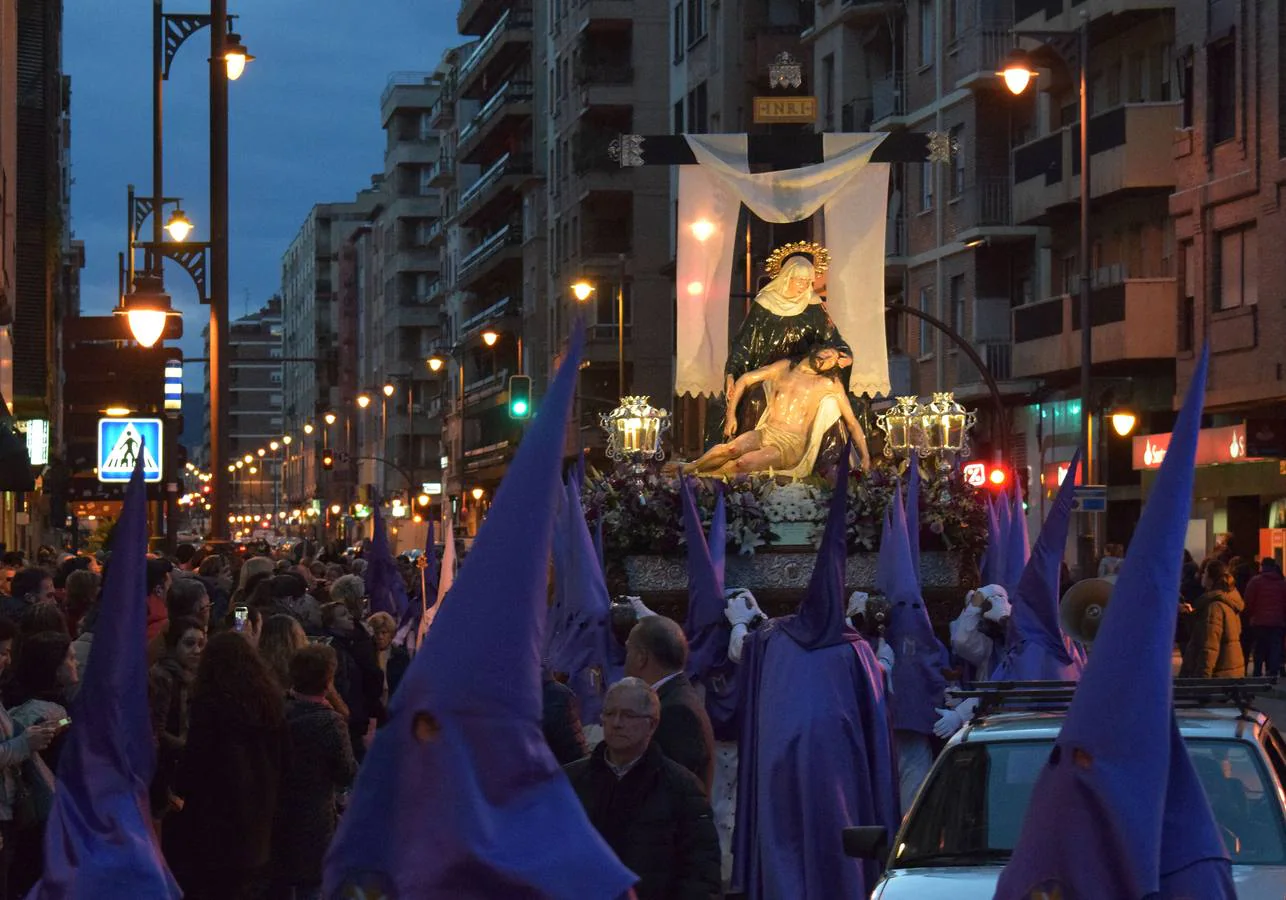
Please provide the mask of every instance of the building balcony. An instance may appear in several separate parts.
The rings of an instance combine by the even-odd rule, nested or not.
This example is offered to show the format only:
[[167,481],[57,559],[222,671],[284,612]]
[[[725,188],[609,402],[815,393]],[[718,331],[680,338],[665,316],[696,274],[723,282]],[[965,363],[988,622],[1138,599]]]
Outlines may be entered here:
[[472,314],[459,325],[457,339],[463,343],[467,342],[487,328],[495,326],[497,320],[507,315],[513,311],[515,305],[511,297],[506,296],[501,299]]
[[419,296],[409,295],[404,297],[402,302],[393,307],[386,313],[385,326],[400,328],[422,328],[441,329],[443,322],[443,313],[440,305],[431,301],[428,295]]
[[1011,22],[986,22],[982,27],[970,29],[960,34],[956,41],[948,47],[955,49],[951,69],[957,89],[1004,90],[1003,81],[996,75],[1014,44]]
[[580,92],[580,112],[596,108],[632,108],[636,94],[634,84],[635,74],[633,66],[627,62],[602,64],[579,64],[575,72],[575,83]]
[[444,80],[439,96],[434,102],[430,110],[430,125],[435,131],[444,132],[454,125],[456,116],[457,86],[456,77],[453,73],[448,79]]
[[[486,89],[487,82],[502,77],[513,68],[517,61],[528,54],[533,38],[533,14],[531,4],[513,4],[507,8],[456,71],[460,97],[478,99]],[[491,79],[482,77],[490,74]]]
[[410,165],[418,167],[428,166],[436,163],[440,155],[437,138],[431,140],[418,138],[397,140],[388,150],[385,161],[386,169],[402,166]]
[[900,73],[892,73],[874,82],[872,90],[872,108],[874,120],[871,126],[871,131],[889,131],[906,127],[905,77]]
[[457,16],[457,32],[461,35],[480,37],[486,34],[508,6],[508,0],[460,0]]
[[987,239],[992,241],[1008,239],[1012,240],[1029,238],[1036,234],[1036,226],[1018,224],[1014,217],[1011,188],[1007,177],[979,177],[948,198],[948,235],[961,243],[969,244]]
[[[463,385],[466,399],[466,406],[473,406],[481,412],[481,407],[475,406],[485,402],[508,390],[509,368],[504,368],[493,373],[473,380]],[[494,404],[486,404],[487,408]]]
[[[1181,120],[1182,103],[1130,103],[1091,117],[1088,139],[1092,159],[1090,198],[1100,198],[1119,192],[1170,191],[1177,183],[1171,164],[1173,135]],[[1042,223],[1049,209],[1079,203],[1080,179],[1079,126],[1070,126],[1013,149],[1013,204],[1015,221],[1022,223]]]
[[[1132,17],[1152,12],[1173,11],[1177,4],[1172,0],[1015,0],[1013,8],[1016,28],[1025,30],[1038,29],[1063,30],[1075,30],[1081,23],[1083,15],[1088,15],[1091,22],[1097,22],[1107,16]],[[1120,17],[1114,26],[1120,30]]]
[[[1175,358],[1178,343],[1177,283],[1175,278],[1126,279],[1118,283],[1093,288],[1091,292],[1092,349],[1094,365]],[[1012,373],[1015,378],[1033,378],[1075,371],[1081,363],[1079,295],[1071,294],[1017,307],[1011,311],[1014,343]]]
[[430,187],[447,187],[455,181],[456,173],[455,161],[453,157],[439,152],[438,156],[432,163],[429,179]]
[[458,271],[458,286],[464,290],[492,273],[503,264],[521,263],[522,253],[522,234],[520,224],[508,224],[485,237],[477,247],[461,258]]
[[812,43],[822,34],[837,26],[848,25],[863,27],[877,22],[882,24],[889,17],[904,13],[904,4],[899,0],[842,0],[841,3],[833,5],[828,15],[824,12],[819,12],[817,22],[804,29],[799,40],[806,45]]
[[438,218],[433,220],[425,237],[425,246],[429,248],[440,248],[445,240],[447,229],[444,219]]
[[[398,249],[393,256],[391,261],[393,272],[404,273],[424,272],[437,273],[441,271],[441,260],[439,252],[426,246],[409,245]],[[386,268],[385,275],[389,274]]]
[[578,16],[579,20],[586,25],[591,25],[598,22],[611,23],[632,23],[635,16],[639,0],[576,0],[576,8],[581,11]]
[[457,218],[460,224],[469,227],[482,218],[495,220],[505,207],[516,206],[521,203],[521,197],[515,190],[532,177],[534,170],[534,161],[531,154],[506,153],[490,166],[476,181],[461,192],[457,209]]
[[441,199],[435,194],[426,195],[415,193],[397,195],[390,200],[384,214],[387,219],[395,221],[440,218],[441,214]]
[[504,84],[487,100],[468,124],[461,128],[457,144],[457,157],[461,163],[479,163],[484,161],[485,154],[479,152],[493,142],[503,143],[503,139],[515,125],[529,123],[532,115],[533,99],[533,87],[531,83],[511,81]]
[[[982,360],[988,375],[997,382],[1007,381],[1013,379],[1013,344],[1008,338],[1003,339],[981,340],[970,342],[974,349]],[[970,358],[957,350],[955,354],[956,358],[956,373],[955,386],[959,387],[985,384],[985,378]]]

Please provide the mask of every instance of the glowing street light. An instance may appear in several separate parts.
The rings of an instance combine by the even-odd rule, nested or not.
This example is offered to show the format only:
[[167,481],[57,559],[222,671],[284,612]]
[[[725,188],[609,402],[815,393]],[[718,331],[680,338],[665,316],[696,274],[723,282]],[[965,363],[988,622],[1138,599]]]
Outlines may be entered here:
[[357,405],[362,409],[366,409],[371,404],[371,397],[365,393],[361,393],[356,398]]
[[171,215],[164,227],[174,241],[181,243],[185,241],[194,227],[184,211],[180,208],[176,208]]
[[576,300],[580,302],[586,302],[595,291],[595,287],[587,281],[581,280],[571,285],[571,291]]
[[1019,95],[1024,92],[1032,80],[1037,77],[1037,72],[1032,65],[1030,56],[1025,50],[1015,49],[1008,55],[1002,68],[997,74],[1002,77],[1008,90],[1015,95]]
[[446,360],[438,354],[430,355],[426,360],[426,364],[430,371],[434,373],[440,372],[446,364]]
[[247,64],[256,58],[246,50],[239,35],[230,31],[225,37],[224,54],[227,76],[230,81],[237,81],[244,72]]
[[331,412],[326,412],[323,417],[327,425],[334,425],[337,419],[336,413]]
[[499,338],[499,333],[493,329],[487,329],[481,333],[481,337],[484,343],[487,347],[493,347],[497,342]]
[[303,430],[306,435],[310,435],[315,431],[313,424],[310,422],[306,422],[303,426]]
[[382,386],[382,391],[385,397],[390,398],[392,397],[396,390],[395,386],[389,382]]

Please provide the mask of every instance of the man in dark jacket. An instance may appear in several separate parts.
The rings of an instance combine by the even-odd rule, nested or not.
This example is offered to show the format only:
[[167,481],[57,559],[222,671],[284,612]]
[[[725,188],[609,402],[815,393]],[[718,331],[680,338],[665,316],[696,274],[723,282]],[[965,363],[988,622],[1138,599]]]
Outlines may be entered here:
[[708,797],[713,779],[714,742],[711,724],[703,702],[684,672],[688,656],[688,644],[680,626],[666,616],[653,615],[643,617],[632,629],[626,643],[625,675],[645,680],[656,692],[661,705],[659,726],[654,739],[667,757],[685,767],[698,778]]
[[1250,579],[1245,593],[1246,619],[1254,635],[1254,677],[1265,675],[1275,678],[1280,674],[1283,656],[1283,643],[1286,639],[1286,580],[1276,560],[1270,556],[1262,560],[1261,572]]
[[623,863],[641,878],[634,890],[638,900],[695,900],[721,896],[721,854],[710,806],[697,779],[684,767],[667,758],[653,739],[660,719],[660,703],[656,693],[641,679],[627,677],[610,688],[603,705],[604,740],[590,756],[565,766],[565,771],[591,822]]
[[363,627],[356,622],[347,606],[343,603],[333,602],[323,607],[322,614],[326,635],[320,642],[333,647],[337,653],[338,667],[335,683],[338,692],[349,710],[349,727],[353,753],[359,762],[365,757],[365,739],[372,718],[380,718],[384,676],[380,669],[373,641]]

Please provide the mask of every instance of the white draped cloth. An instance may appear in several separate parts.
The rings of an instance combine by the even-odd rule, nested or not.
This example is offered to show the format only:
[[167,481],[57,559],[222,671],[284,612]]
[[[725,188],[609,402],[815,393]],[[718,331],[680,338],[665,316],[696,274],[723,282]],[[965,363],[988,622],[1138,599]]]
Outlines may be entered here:
[[854,393],[887,394],[890,386],[884,332],[884,263],[889,165],[869,161],[885,134],[829,134],[823,136],[823,162],[787,171],[749,173],[747,135],[684,135],[699,165],[680,168],[678,243],[676,261],[678,306],[676,394],[719,396],[724,390],[724,371],[728,350],[729,299],[737,218],[742,202],[762,220],[775,223],[797,222],[823,211],[824,243],[833,260],[827,276],[827,311],[854,353],[849,389]]

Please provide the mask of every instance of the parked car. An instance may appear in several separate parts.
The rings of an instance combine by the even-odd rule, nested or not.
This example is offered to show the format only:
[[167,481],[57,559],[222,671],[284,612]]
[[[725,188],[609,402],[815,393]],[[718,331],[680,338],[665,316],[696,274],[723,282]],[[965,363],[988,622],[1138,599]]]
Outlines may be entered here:
[[[1036,780],[1048,758],[1066,715],[1063,709],[999,712],[981,717],[955,735],[938,758],[890,846],[882,827],[846,829],[845,850],[852,856],[879,857],[889,848],[885,874],[872,893],[873,900],[989,900],[1017,841]],[[1200,705],[1176,710],[1177,723],[1232,858],[1234,879],[1240,900],[1281,900],[1286,894],[1286,743],[1264,713],[1236,703],[1229,705]]]

